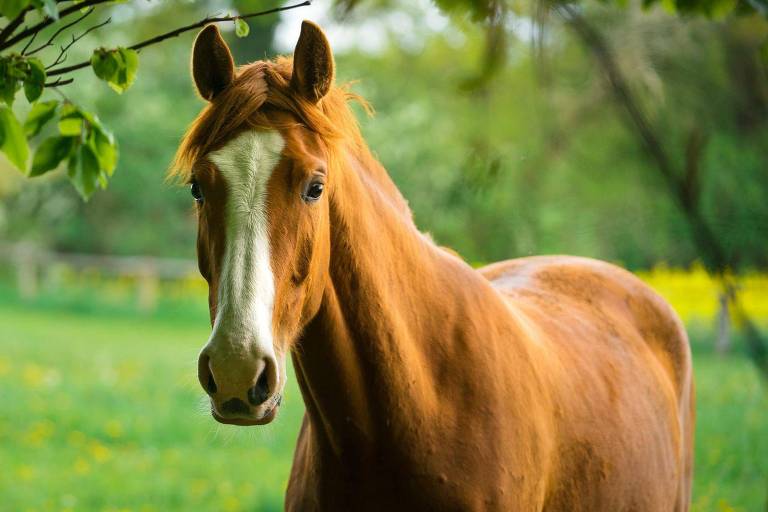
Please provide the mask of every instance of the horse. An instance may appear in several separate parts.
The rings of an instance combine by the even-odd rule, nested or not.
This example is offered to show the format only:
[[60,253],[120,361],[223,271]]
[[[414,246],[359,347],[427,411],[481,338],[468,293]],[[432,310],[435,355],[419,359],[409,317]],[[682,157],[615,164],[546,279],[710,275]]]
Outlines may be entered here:
[[394,510],[527,511],[686,511],[690,504],[694,417],[694,393],[690,348],[685,330],[671,307],[633,274],[606,262],[574,256],[536,256],[499,262],[476,269],[417,229],[406,201],[364,141],[349,103],[366,101],[335,81],[335,62],[327,38],[318,26],[305,20],[292,57],[279,57],[237,67],[216,26],[208,25],[197,35],[192,52],[192,77],[198,93],[207,103],[181,140],[172,172],[190,185],[198,220],[197,250],[199,270],[208,283],[211,335],[198,357],[198,378],[210,400],[212,417],[222,423],[246,426],[270,423],[280,411],[286,378],[286,360],[290,353],[306,410],[298,437],[285,499],[285,510],[390,511]]

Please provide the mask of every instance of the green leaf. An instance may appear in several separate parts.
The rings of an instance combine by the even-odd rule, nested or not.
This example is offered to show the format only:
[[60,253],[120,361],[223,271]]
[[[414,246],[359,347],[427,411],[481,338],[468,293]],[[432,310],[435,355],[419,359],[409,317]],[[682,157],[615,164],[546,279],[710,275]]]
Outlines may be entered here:
[[83,129],[83,118],[76,116],[71,117],[63,118],[59,120],[58,126],[60,134],[64,136],[77,136],[81,134]]
[[112,80],[115,76],[119,68],[118,57],[114,50],[107,50],[103,48],[99,48],[93,51],[91,59],[91,65],[94,72],[97,77],[103,80],[108,81]]
[[93,151],[98,160],[100,169],[108,176],[112,176],[116,167],[118,155],[117,148],[114,140],[111,135],[103,132],[102,130],[94,129],[88,143]]
[[75,188],[84,200],[88,200],[95,190],[100,181],[100,174],[98,161],[91,148],[87,145],[80,144],[77,148],[71,155],[68,162],[68,175]]
[[16,93],[20,87],[19,80],[9,75],[5,75],[0,81],[0,100],[1,100],[8,105],[12,105],[15,98]]
[[245,20],[241,18],[237,18],[234,22],[235,22],[235,32],[237,37],[242,38],[247,37],[250,31],[250,28],[248,24]]
[[38,134],[44,125],[54,117],[58,106],[59,102],[55,100],[43,102],[38,102],[33,105],[24,124],[25,133],[27,137],[32,137]]
[[675,0],[660,0],[660,4],[663,9],[664,10],[668,13],[672,15],[673,15],[677,14],[677,10]]
[[116,76],[116,80],[108,83],[116,92],[121,93],[128,89],[132,84],[135,79],[139,62],[138,53],[134,50],[123,48],[119,48],[118,51],[121,57],[123,64],[118,71]]
[[10,20],[16,17],[24,9],[31,3],[30,0],[0,0],[0,14],[1,14]]
[[44,14],[51,18],[55,20],[59,20],[59,13],[56,4],[56,0],[35,0],[35,6],[39,9],[41,9]]
[[72,103],[67,101],[62,106],[60,114],[61,118],[74,117],[82,117],[81,111],[76,105]]
[[12,105],[16,92],[19,88],[19,77],[23,78],[27,73],[18,69],[21,65],[25,65],[24,61],[16,54],[0,57],[0,99],[8,105]]
[[101,131],[106,135],[112,140],[113,136],[111,132],[103,125],[98,117],[94,114],[90,112],[80,109],[78,109],[78,113],[91,125],[97,129]]
[[30,103],[36,101],[42,93],[45,85],[46,78],[46,74],[44,66],[40,60],[36,58],[29,58],[27,61],[29,68],[27,76],[24,80],[24,84],[25,96]]
[[3,139],[0,148],[6,155],[10,162],[14,164],[21,172],[26,172],[26,162],[28,157],[29,151],[27,140],[23,128],[16,118],[11,109],[6,106],[0,106],[0,128],[3,133]]
[[710,2],[710,13],[711,18],[716,19],[722,19],[729,15],[736,8],[738,4],[738,0],[717,0]]
[[84,117],[83,113],[76,105],[67,102],[61,108],[58,126],[60,134],[64,136],[78,136],[83,132],[84,126]]
[[71,153],[76,144],[76,137],[69,137],[56,136],[50,137],[43,141],[37,149],[34,155],[30,175],[31,177],[38,176],[56,168],[60,162],[67,158]]
[[134,81],[138,67],[138,53],[134,50],[123,48],[119,48],[112,50],[108,50],[101,48],[94,51],[91,58],[91,64],[96,76],[106,81],[116,92],[121,93],[128,89]]
[[106,189],[108,185],[108,178],[106,174],[102,171],[99,175],[98,182],[100,186],[102,189]]

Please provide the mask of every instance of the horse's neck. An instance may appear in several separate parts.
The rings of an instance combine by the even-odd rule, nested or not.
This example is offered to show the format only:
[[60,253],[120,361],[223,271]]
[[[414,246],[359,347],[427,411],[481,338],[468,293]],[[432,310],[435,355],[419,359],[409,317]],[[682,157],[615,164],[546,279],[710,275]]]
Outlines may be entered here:
[[[482,328],[504,307],[501,300],[484,279],[459,259],[438,248],[414,227],[406,205],[384,171],[374,162],[375,169],[347,169],[337,197],[331,197],[331,247],[330,276],[319,313],[307,328],[293,358],[314,433],[327,442],[333,452],[361,453],[374,448],[384,429],[398,429],[397,423],[431,412],[438,412],[444,401],[439,396],[447,379],[461,378],[463,363],[472,364],[474,345],[466,343]],[[447,371],[456,372],[456,376],[446,376]]]

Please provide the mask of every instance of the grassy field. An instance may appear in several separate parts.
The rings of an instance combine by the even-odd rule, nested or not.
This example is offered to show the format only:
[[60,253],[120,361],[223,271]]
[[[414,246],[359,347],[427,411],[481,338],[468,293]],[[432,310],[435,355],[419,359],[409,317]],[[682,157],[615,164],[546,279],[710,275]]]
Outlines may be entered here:
[[[195,374],[197,352],[207,337],[208,327],[204,314],[163,314],[146,317],[127,313],[64,309],[48,305],[24,306],[11,300],[0,301],[0,488],[0,510],[16,511],[37,510],[161,511],[280,510],[303,406],[292,377],[279,419],[268,427],[244,429],[220,427],[207,415]],[[737,354],[723,360],[713,355],[702,344],[696,346],[698,414],[694,511],[764,511],[768,478],[768,400],[756,374],[745,357]]]

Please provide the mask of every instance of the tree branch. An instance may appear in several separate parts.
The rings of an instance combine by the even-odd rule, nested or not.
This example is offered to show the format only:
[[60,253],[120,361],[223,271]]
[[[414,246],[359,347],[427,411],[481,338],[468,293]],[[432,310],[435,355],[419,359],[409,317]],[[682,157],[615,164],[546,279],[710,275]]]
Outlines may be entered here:
[[80,22],[94,12],[95,8],[91,7],[81,16],[75,20],[69,23],[64,25],[55,31],[51,37],[42,45],[28,52],[22,51],[22,54],[32,55],[38,52],[47,47],[51,46],[56,37],[64,31]]
[[200,21],[155,37],[129,47],[131,49],[137,50],[163,41],[170,38],[175,37],[183,33],[197,28],[201,28],[207,24],[220,22],[231,21],[238,19],[245,19],[262,16],[311,5],[311,0],[306,0],[300,3],[242,15],[217,17],[206,18]]
[[682,182],[683,188],[691,203],[698,203],[700,194],[700,162],[703,151],[706,145],[706,138],[701,129],[697,126],[692,129],[687,142],[685,150],[685,172]]
[[675,175],[673,167],[667,155],[633,97],[627,82],[618,67],[611,51],[603,37],[570,5],[563,3],[559,3],[556,8],[561,16],[577,34],[591,51],[596,59],[603,69],[618,103],[626,110],[646,149],[657,165],[658,169],[671,186],[676,188]]
[[74,82],[74,78],[71,78],[67,79],[59,78],[53,82],[49,82],[45,83],[45,87],[48,88],[56,88],[56,87],[70,84]]
[[689,196],[686,192],[683,180],[676,171],[671,161],[631,91],[626,79],[620,70],[605,39],[570,5],[558,3],[556,8],[563,19],[577,34],[602,67],[617,102],[625,111],[632,126],[638,135],[648,154],[655,163],[658,171],[667,184],[675,200],[683,211],[692,229],[695,240],[709,270],[715,273],[722,273],[728,265],[725,251],[714,234],[711,228],[704,220],[696,204],[691,202]]
[[50,69],[63,62],[66,60],[67,52],[72,46],[89,33],[102,27],[106,25],[111,22],[111,16],[103,22],[95,25],[89,28],[79,35],[77,36],[73,35],[71,41],[65,45],[60,47],[60,52],[56,59],[53,63],[48,66],[46,66],[46,70]]
[[[699,187],[694,183],[698,178],[698,162],[703,142],[701,135],[692,134],[689,144],[685,172],[676,172],[672,163],[629,87],[626,79],[619,68],[605,38],[581,16],[573,6],[557,2],[554,7],[564,20],[573,30],[591,52],[602,68],[617,102],[626,112],[628,120],[638,135],[648,154],[655,163],[659,173],[668,185],[668,189],[682,212],[691,232],[693,241],[709,272],[715,276],[734,304],[738,304],[735,288],[728,274],[732,261],[711,225],[703,215],[697,193],[693,192],[691,187]],[[745,327],[745,332],[752,359],[762,375],[768,380],[768,349],[759,332],[742,308],[741,314]]]
[[[311,5],[311,0],[306,0],[300,3],[242,15],[233,16],[211,17],[207,17],[199,21],[151,38],[128,47],[133,50],[139,50],[148,46],[156,44],[171,38],[176,37],[188,31],[203,27],[208,24],[257,17],[294,9],[300,7]],[[90,66],[90,60],[69,66],[50,70],[47,76],[55,76],[67,73]]]
[[33,8],[31,6],[24,9],[18,14],[16,18],[10,21],[0,32],[0,44],[6,40],[23,22],[27,13]]
[[28,55],[26,52],[35,40],[39,32],[35,32],[32,36],[27,42],[21,51],[21,55]]
[[[47,16],[44,19],[35,25],[22,31],[7,41],[0,42],[0,50],[7,49],[20,41],[36,33],[57,21]],[[110,2],[115,0],[84,0],[59,11],[59,20],[60,20],[71,14],[78,12],[82,9],[95,5]]]

